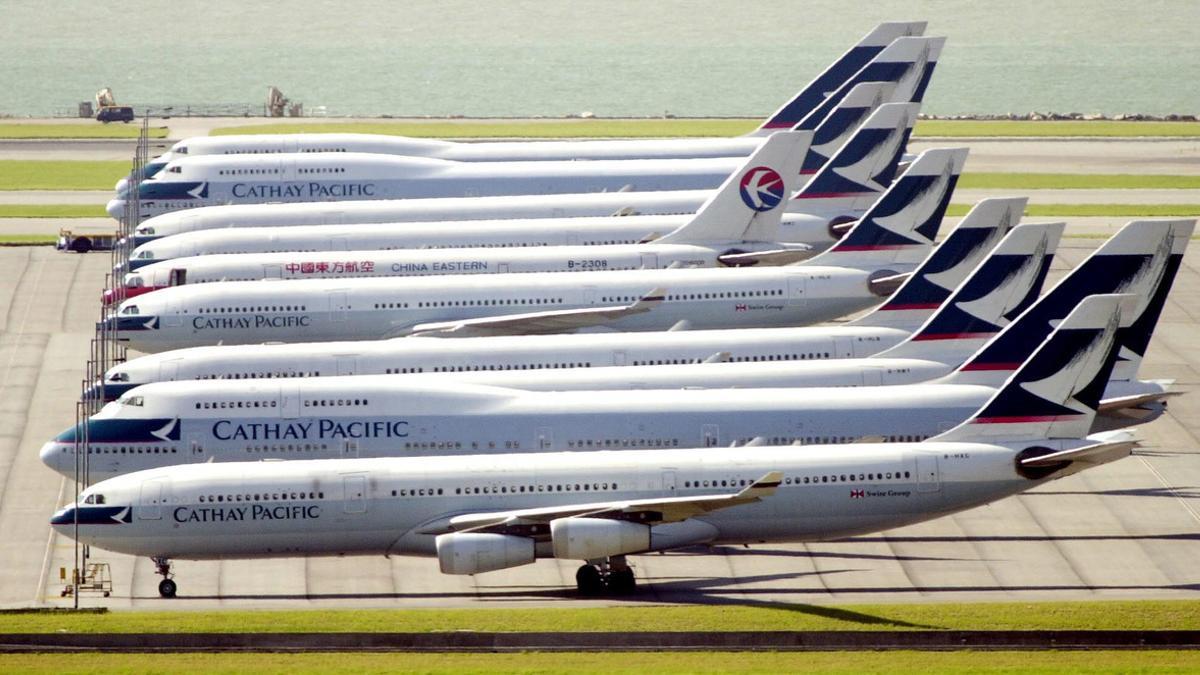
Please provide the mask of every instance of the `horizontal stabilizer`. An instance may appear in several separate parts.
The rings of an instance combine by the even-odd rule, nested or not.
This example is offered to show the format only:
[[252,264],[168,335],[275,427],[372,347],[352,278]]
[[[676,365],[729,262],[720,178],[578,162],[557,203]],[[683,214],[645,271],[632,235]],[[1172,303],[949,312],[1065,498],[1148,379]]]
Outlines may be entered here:
[[815,252],[811,246],[797,245],[793,248],[720,254],[717,259],[721,264],[732,267],[750,266],[760,264],[767,266],[778,266],[792,264],[806,260],[814,256]]
[[1111,398],[1102,400],[1098,408],[1098,412],[1105,413],[1118,412],[1152,403],[1162,402],[1170,398],[1178,396],[1184,392],[1157,392]]
[[406,334],[410,336],[433,337],[473,337],[503,335],[540,334],[565,332],[604,324],[617,319],[650,311],[663,302],[667,289],[656,289],[631,304],[603,307],[591,307],[565,310],[536,312],[420,324],[411,328]]
[[1109,462],[1121,457],[1128,456],[1140,443],[1130,435],[1130,437],[1098,443],[1038,456],[1030,457],[1020,460],[1021,465],[1025,467],[1052,467],[1064,462],[1087,462],[1101,464]]

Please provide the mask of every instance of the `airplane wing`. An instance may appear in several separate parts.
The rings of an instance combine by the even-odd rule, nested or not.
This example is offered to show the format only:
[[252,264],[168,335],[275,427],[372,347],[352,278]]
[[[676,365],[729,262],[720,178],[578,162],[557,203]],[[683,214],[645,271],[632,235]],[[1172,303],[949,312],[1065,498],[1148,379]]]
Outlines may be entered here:
[[768,265],[788,265],[806,260],[816,255],[811,246],[806,246],[802,248],[774,249],[772,250],[722,254],[718,256],[718,261],[725,265],[732,266],[746,266],[759,264]]
[[564,310],[535,312],[420,324],[413,327],[406,333],[410,336],[461,337],[558,333],[607,323],[613,320],[650,311],[661,303],[665,297],[666,289],[656,288],[631,304],[603,307],[592,307]]
[[772,471],[735,493],[681,497],[656,498],[618,502],[601,502],[486,513],[463,514],[434,522],[419,531],[423,534],[435,535],[453,532],[483,532],[496,533],[519,532],[527,536],[544,532],[539,526],[561,518],[586,517],[625,520],[648,524],[659,524],[680,521],[712,511],[757,501],[773,494],[782,481],[782,472]]

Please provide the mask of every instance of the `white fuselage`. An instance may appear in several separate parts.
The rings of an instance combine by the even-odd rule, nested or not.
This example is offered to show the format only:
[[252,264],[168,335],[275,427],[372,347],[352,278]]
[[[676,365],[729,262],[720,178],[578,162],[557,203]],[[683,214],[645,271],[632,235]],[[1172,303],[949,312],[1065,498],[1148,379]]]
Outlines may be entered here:
[[[486,317],[521,316],[577,310],[627,307],[666,289],[660,300],[646,304],[646,311],[623,313],[588,330],[666,330],[684,320],[696,329],[810,325],[868,308],[882,299],[870,292],[868,271],[838,267],[790,266],[786,267],[648,270],[595,273],[565,273],[339,279],[187,285],[169,288],[124,301],[114,322],[120,340],[144,353],[202,345],[380,339],[408,334],[426,324]],[[546,332],[574,332],[566,325]],[[500,332],[523,332],[510,326]]]
[[[634,244],[651,241],[675,230],[692,220],[693,216],[600,216],[563,218],[480,220],[441,222],[411,222],[253,227],[201,230],[155,239],[134,249],[128,265],[132,271],[157,262],[186,257],[211,255],[289,252],[313,252],[449,248],[492,248]],[[825,220],[797,214],[786,214],[773,241],[804,244],[822,250],[835,241]],[[730,233],[729,241],[735,240],[742,232]]]
[[753,329],[479,337],[449,340],[437,338],[402,338],[378,341],[339,342],[198,347],[141,356],[112,367],[105,375],[105,401],[112,400],[136,386],[156,382],[221,379],[226,380],[272,379],[364,374],[389,374],[489,371],[537,371],[608,366],[638,366],[691,363],[714,360],[744,363],[853,358],[869,356],[900,343],[910,332],[896,328],[844,325]]
[[[118,553],[176,559],[207,559],[352,554],[436,555],[433,531],[455,515],[586,504],[624,503],[636,500],[728,494],[770,472],[782,472],[782,484],[758,501],[699,514],[663,531],[688,535],[650,539],[673,544],[791,542],[834,539],[924,521],[1020,492],[1043,482],[1019,476],[1014,465],[1020,449],[979,443],[927,443],[742,448],[735,454],[720,449],[515,455],[195,465],[142,472],[98,483],[81,494],[79,540]],[[76,507],[72,505],[57,513],[52,521],[59,532],[71,536]],[[537,558],[553,555],[545,536],[537,545]]]
[[[533,392],[384,375],[343,378],[304,378],[279,381],[196,381],[152,384],[133,389],[89,419],[90,467],[93,478],[170,464],[261,459],[307,459],[488,453],[517,450],[540,451],[728,446],[760,437],[774,444],[848,443],[867,438],[905,441],[925,439],[961,423],[996,391],[988,386],[925,384],[886,387]],[[75,428],[70,428],[42,448],[43,461],[65,474],[75,471]]]

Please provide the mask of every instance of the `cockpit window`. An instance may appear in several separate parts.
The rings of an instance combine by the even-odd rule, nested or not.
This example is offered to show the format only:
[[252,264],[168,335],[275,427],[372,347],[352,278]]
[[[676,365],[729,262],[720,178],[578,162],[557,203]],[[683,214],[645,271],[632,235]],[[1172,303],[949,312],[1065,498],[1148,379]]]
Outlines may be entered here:
[[188,154],[188,150],[186,146],[179,146],[173,150],[173,152],[181,154]]
[[144,397],[140,396],[128,396],[118,399],[118,403],[129,406],[140,407],[144,407]]
[[91,504],[102,505],[106,503],[104,495],[98,493],[89,495],[84,499],[84,504]]
[[131,276],[127,278],[125,283],[126,287],[131,288],[141,288],[144,283],[143,279],[139,276],[135,275],[131,275]]
[[172,166],[168,168],[168,172],[178,174],[182,173],[181,172],[181,167],[179,166]]
[[139,315],[139,309],[137,305],[127,305],[126,307],[122,308],[121,313],[123,315]]
[[109,382],[127,382],[131,379],[128,373],[119,371],[112,373],[109,377]]
[[[147,250],[142,250],[136,257],[139,259],[150,259],[154,257],[154,255],[151,251]],[[149,229],[148,231],[141,232],[144,234],[153,234],[153,230]]]

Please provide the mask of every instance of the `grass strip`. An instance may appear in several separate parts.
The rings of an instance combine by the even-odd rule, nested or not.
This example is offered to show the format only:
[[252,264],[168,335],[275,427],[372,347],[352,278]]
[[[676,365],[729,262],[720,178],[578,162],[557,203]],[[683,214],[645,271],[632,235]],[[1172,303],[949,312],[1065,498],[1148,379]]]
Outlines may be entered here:
[[103,614],[62,612],[0,612],[0,633],[77,632],[92,633],[171,632],[429,632],[465,630],[488,632],[545,631],[622,631],[634,626],[651,626],[660,631],[888,630],[936,629],[979,630],[1122,629],[1129,630],[1200,629],[1200,601],[1114,601],[1014,603],[956,603],[824,606],[799,604],[765,606],[629,606],[593,608],[352,610],[117,611]]
[[[1024,212],[1027,217],[1200,217],[1200,204],[1130,204],[1116,203],[1114,204],[1029,204]],[[964,216],[973,205],[969,204],[951,204],[947,210],[947,215],[953,217]]]
[[963,174],[956,187],[967,189],[1088,189],[1200,189],[1200,175],[1140,174],[1095,174],[1049,173],[968,172]]
[[340,673],[386,672],[471,673],[676,673],[721,672],[746,673],[811,672],[857,673],[874,672],[925,674],[932,671],[1007,673],[1018,672],[1063,673],[1195,672],[1200,666],[1200,651],[1064,651],[1050,650],[1033,652],[929,652],[907,651],[862,652],[697,652],[686,653],[620,652],[593,653],[543,652],[475,654],[435,653],[311,653],[51,654],[0,654],[0,669],[7,673],[115,673],[140,672],[267,673],[287,674],[301,672]]
[[131,161],[83,161],[61,160],[0,160],[0,190],[112,190],[117,180],[128,174],[131,169]]
[[101,218],[108,217],[104,205],[74,204],[0,204],[0,218]]
[[[5,139],[135,139],[139,137],[141,124],[121,124],[86,123],[80,124],[36,124],[13,122],[0,122],[0,138]],[[166,126],[148,128],[150,138],[166,138],[168,130]]]
[[0,234],[0,247],[30,246],[53,245],[57,242],[57,235],[33,234]]
[[[686,137],[735,136],[754,131],[761,121],[757,119],[652,119],[638,120],[616,119],[477,120],[391,121],[334,121],[311,119],[300,122],[266,123],[259,125],[215,128],[211,135],[344,132],[438,138],[525,138]],[[1200,122],[1042,121],[921,120],[915,128],[915,136],[936,137],[1200,137]]]

